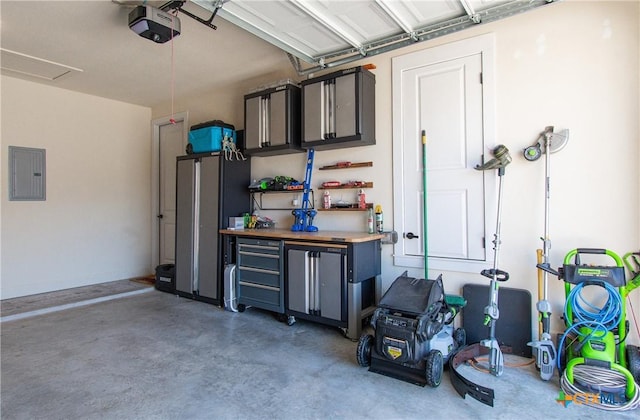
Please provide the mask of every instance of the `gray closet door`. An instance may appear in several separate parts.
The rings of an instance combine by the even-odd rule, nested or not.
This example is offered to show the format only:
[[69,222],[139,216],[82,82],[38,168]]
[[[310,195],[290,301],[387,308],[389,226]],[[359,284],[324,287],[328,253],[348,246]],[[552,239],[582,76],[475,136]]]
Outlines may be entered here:
[[199,215],[198,238],[198,287],[199,295],[218,300],[218,271],[218,229],[219,211],[220,155],[201,158],[200,167]]
[[191,294],[193,291],[194,269],[194,261],[193,257],[194,249],[194,212],[195,206],[194,202],[195,198],[195,164],[194,160],[177,160],[177,179],[176,202],[176,290]]

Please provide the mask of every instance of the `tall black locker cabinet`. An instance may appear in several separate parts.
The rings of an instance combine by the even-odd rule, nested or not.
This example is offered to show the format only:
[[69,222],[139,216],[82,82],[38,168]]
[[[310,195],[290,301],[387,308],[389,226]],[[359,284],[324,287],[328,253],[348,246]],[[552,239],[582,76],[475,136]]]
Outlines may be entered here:
[[224,155],[216,152],[189,155],[177,157],[176,208],[176,293],[181,296],[220,305],[223,294],[222,240],[219,229],[228,227],[228,217],[241,215],[250,210],[250,199],[248,188],[250,181],[250,161],[225,160]]

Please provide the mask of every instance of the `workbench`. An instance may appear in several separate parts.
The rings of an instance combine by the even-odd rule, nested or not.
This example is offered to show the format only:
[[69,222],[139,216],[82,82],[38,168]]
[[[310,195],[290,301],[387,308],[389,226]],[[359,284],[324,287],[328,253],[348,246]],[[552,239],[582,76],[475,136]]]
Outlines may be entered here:
[[386,235],[341,231],[298,232],[282,229],[251,229],[239,230],[221,229],[224,240],[223,260],[224,266],[235,265],[235,290],[239,311],[251,306],[281,314],[291,326],[297,318],[339,327],[345,336],[356,341],[361,333],[363,320],[371,315],[376,308],[376,289],[380,287],[381,261],[381,241]]

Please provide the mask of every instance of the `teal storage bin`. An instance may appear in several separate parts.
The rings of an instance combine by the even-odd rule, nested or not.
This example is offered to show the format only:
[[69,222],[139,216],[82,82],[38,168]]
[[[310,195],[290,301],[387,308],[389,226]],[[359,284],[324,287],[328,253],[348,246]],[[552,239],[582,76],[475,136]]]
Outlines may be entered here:
[[213,152],[222,150],[223,139],[227,137],[231,139],[233,143],[236,143],[236,135],[235,128],[232,124],[227,124],[219,120],[211,121],[192,126],[189,135],[189,145],[187,149],[187,153],[200,153]]

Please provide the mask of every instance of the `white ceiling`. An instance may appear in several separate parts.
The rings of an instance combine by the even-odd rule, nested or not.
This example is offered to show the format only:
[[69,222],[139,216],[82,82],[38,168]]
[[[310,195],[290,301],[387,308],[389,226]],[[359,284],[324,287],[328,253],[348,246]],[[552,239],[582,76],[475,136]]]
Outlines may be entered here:
[[[13,1],[1,0],[0,5],[0,19],[1,23],[0,44],[2,48],[80,69],[82,72],[73,71],[53,81],[23,76],[3,70],[4,74],[44,83],[54,86],[149,107],[168,101],[171,96],[171,57],[172,53],[171,42],[158,44],[136,35],[128,26],[128,14],[134,6],[123,6],[107,0],[79,1]],[[291,67],[288,57],[282,51],[219,17],[213,20],[218,30],[213,30],[186,16],[180,16],[182,34],[174,39],[175,85],[175,97],[189,96],[221,86],[254,79],[279,69]],[[203,11],[206,17],[210,12],[193,5]]]
[[[0,0],[2,63],[3,73],[85,93],[151,107],[168,100],[172,93],[177,97],[190,96],[222,86],[259,78],[295,65],[300,75],[361,58],[363,54],[372,55],[415,42],[425,40],[474,25],[479,21],[486,22],[546,4],[552,0],[255,0],[192,0],[184,4],[186,10],[206,20],[220,4],[214,23],[216,31],[183,14],[178,14],[181,22],[181,35],[162,45],[138,36],[128,28],[128,14],[135,5],[144,3],[159,7],[169,1],[101,0],[67,1],[18,1]],[[47,78],[37,78],[3,69],[28,61],[23,55],[39,58],[35,71],[47,73]]]

